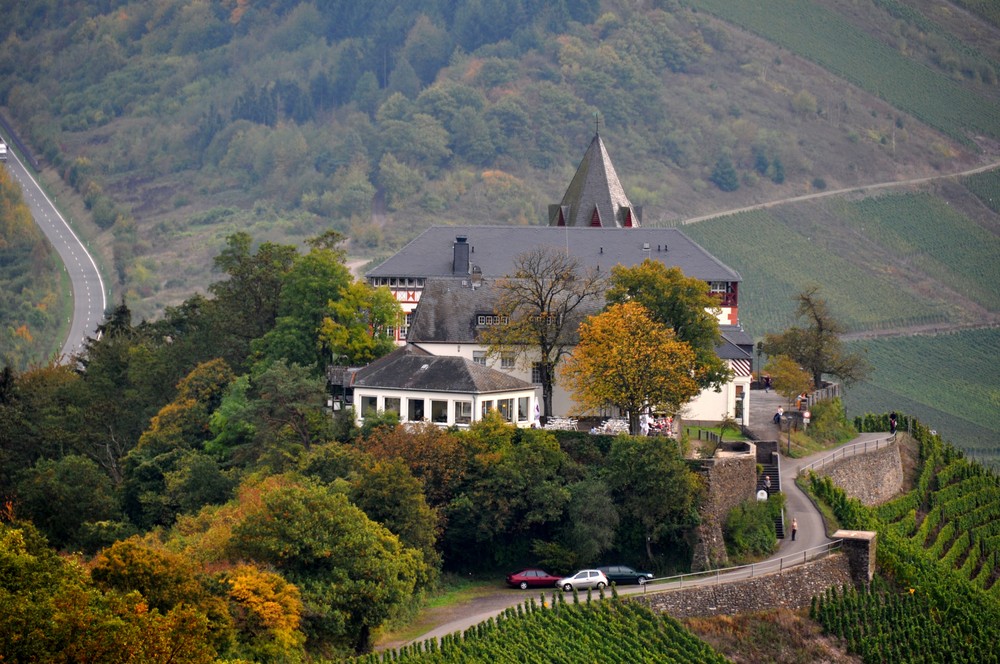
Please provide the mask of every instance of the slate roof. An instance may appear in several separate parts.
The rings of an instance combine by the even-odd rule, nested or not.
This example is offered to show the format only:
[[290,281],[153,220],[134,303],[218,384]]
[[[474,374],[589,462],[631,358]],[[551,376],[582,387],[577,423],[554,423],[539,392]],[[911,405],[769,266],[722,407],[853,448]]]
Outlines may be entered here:
[[549,207],[549,226],[558,226],[560,208],[563,212],[564,225],[572,227],[592,227],[593,214],[596,207],[602,227],[626,227],[625,216],[632,211],[630,222],[631,227],[639,226],[640,211],[634,210],[621,184],[602,139],[596,133],[560,203]]
[[721,344],[717,346],[715,350],[717,355],[723,359],[752,359],[752,353],[754,345],[752,336],[745,331],[742,327],[727,325],[719,327],[723,339]]
[[467,276],[453,271],[454,247],[457,237],[466,236],[471,247],[469,257],[472,266],[479,269],[484,277],[502,277],[513,272],[514,258],[537,245],[567,250],[580,259],[583,267],[596,267],[607,273],[615,265],[633,266],[648,258],[662,262],[669,267],[678,266],[686,276],[708,281],[739,282],[742,277],[676,228],[589,228],[463,225],[459,226],[436,226],[429,228],[380,265],[367,273],[367,277],[412,277],[421,278]]
[[355,373],[352,386],[420,391],[455,392],[469,394],[479,394],[534,389],[534,385],[461,357],[433,355],[411,345],[407,345],[373,362]]
[[[457,278],[427,279],[406,338],[413,343],[478,343],[477,315],[493,315],[498,292],[494,280],[485,279],[474,289]],[[574,313],[581,319],[601,311],[606,303],[602,295],[580,305]]]

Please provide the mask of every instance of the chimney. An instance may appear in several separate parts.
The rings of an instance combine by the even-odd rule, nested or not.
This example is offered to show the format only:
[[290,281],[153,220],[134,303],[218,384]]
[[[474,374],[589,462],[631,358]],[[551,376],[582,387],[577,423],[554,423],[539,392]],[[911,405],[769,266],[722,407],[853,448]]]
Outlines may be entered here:
[[464,276],[470,274],[470,247],[467,236],[458,235],[453,246],[453,274]]

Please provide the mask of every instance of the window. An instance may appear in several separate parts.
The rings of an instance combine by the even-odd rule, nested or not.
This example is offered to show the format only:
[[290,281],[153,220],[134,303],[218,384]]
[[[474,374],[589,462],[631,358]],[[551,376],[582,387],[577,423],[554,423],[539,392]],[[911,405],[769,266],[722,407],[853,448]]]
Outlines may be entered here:
[[497,409],[504,420],[508,422],[512,421],[514,400],[512,399],[501,399],[497,401]]
[[727,291],[727,282],[714,281],[709,283],[710,287],[710,292],[713,294],[725,294]]
[[542,384],[542,374],[541,363],[536,362],[532,364],[531,373],[531,382],[535,384]]
[[455,422],[458,424],[467,424],[471,423],[472,415],[472,401],[455,401]]
[[398,417],[401,413],[401,399],[397,397],[386,397],[384,401],[384,411],[387,413],[395,413]]
[[488,401],[481,402],[481,416],[484,417],[494,408],[492,399]]
[[361,401],[361,414],[362,418],[376,415],[377,413],[378,396],[362,396]]
[[425,401],[422,399],[408,399],[407,420],[413,422],[423,421],[425,416],[424,414],[425,410]]
[[502,353],[501,358],[501,369],[506,369],[510,370],[515,368],[515,355],[512,353]]
[[473,351],[473,361],[478,364],[485,366],[486,364],[486,351]]
[[480,327],[492,326],[506,324],[510,321],[508,316],[504,316],[488,314],[478,314],[476,318],[476,324]]
[[448,402],[443,400],[431,400],[431,421],[435,423],[448,423]]
[[519,422],[523,422],[529,419],[529,397],[520,397],[518,400],[518,414],[517,418]]

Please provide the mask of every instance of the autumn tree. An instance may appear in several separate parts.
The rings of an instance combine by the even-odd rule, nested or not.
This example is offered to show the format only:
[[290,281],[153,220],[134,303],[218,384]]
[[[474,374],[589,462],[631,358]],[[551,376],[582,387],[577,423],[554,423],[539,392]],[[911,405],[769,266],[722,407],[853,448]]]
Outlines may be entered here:
[[812,378],[809,372],[801,368],[795,360],[783,355],[771,357],[765,365],[765,371],[771,375],[775,390],[791,402],[797,396],[810,390],[813,386]]
[[699,383],[702,389],[716,388],[728,382],[732,376],[727,364],[717,355],[716,349],[722,340],[718,322],[719,302],[710,292],[707,282],[693,277],[686,277],[678,267],[668,267],[659,261],[646,259],[640,264],[630,267],[618,265],[612,268],[610,284],[606,297],[609,305],[633,301],[638,302],[646,307],[652,320],[672,328],[678,340],[688,343],[694,351],[699,369]]
[[571,351],[577,340],[577,328],[584,317],[599,306],[597,302],[604,289],[605,281],[596,270],[585,269],[579,259],[558,248],[541,246],[527,251],[514,258],[514,272],[496,282],[497,295],[494,310],[502,323],[482,330],[479,338],[491,355],[498,356],[509,353],[523,362],[537,363],[542,387],[544,414],[551,415],[553,390],[558,363]]
[[839,378],[846,385],[865,379],[871,370],[871,366],[862,354],[855,352],[848,352],[840,338],[845,328],[833,317],[826,300],[818,296],[818,287],[813,286],[798,294],[797,318],[806,318],[806,327],[793,326],[781,333],[765,335],[762,348],[768,356],[786,355],[811,374],[815,388],[823,387],[823,375],[827,374]]
[[312,482],[282,477],[280,482],[262,486],[232,529],[227,547],[228,555],[235,560],[249,559],[270,565],[301,590],[304,609],[304,628],[309,640],[307,644],[313,652],[329,654],[331,644],[364,653],[372,648],[373,632],[410,598],[420,573],[421,556],[418,551],[403,546],[398,538],[381,525],[372,521],[341,492]]
[[580,342],[561,370],[576,401],[585,409],[593,411],[612,404],[628,415],[632,435],[639,433],[640,416],[645,408],[654,407],[675,413],[701,390],[697,379],[701,376],[694,353],[689,345],[678,340],[672,330],[652,320],[647,309],[636,301],[609,307],[605,312],[587,319],[580,327]]
[[415,476],[421,480],[427,501],[433,507],[443,506],[453,497],[453,493],[461,484],[468,469],[470,460],[467,448],[458,434],[430,423],[418,423],[411,427],[381,427],[372,431],[369,436],[359,438],[355,444],[378,460],[401,459]]

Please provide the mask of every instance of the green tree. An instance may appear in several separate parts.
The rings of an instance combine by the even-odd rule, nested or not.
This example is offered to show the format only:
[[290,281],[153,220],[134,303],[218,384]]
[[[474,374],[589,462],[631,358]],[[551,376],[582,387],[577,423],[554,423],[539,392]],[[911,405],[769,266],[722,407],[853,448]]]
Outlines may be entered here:
[[42,459],[32,468],[24,472],[17,488],[21,516],[28,518],[45,533],[54,546],[59,548],[82,545],[81,534],[86,524],[106,520],[114,520],[121,517],[113,485],[107,474],[88,458],[75,455],[69,455],[57,460]]
[[848,352],[840,338],[844,328],[832,315],[826,301],[818,295],[818,287],[813,286],[798,294],[797,317],[806,319],[806,327],[793,326],[781,333],[765,335],[762,349],[768,356],[787,355],[811,374],[814,385],[817,389],[823,385],[823,375],[827,374],[840,379],[846,386],[862,380],[871,372],[871,366],[862,354]]
[[283,360],[272,364],[252,380],[253,416],[257,439],[256,444],[261,450],[276,444],[279,449],[287,444],[307,450],[314,443],[329,440],[330,424],[322,413],[326,384],[324,378],[315,377],[308,368],[293,364],[288,366]]
[[[349,495],[352,502],[363,510],[369,518],[380,523],[397,535],[404,546],[421,551],[428,570],[434,572],[440,563],[440,556],[435,548],[440,530],[440,519],[437,512],[428,505],[424,496],[421,483],[410,471],[402,459],[396,458],[390,460],[375,462],[369,466],[361,468],[358,478],[352,485]],[[434,577],[422,580],[422,585],[426,586],[433,582]]]
[[233,559],[250,559],[271,565],[300,588],[305,609],[305,626],[311,648],[317,653],[330,652],[329,644],[349,647],[358,653],[372,649],[372,633],[410,598],[420,571],[420,552],[403,546],[395,535],[371,520],[343,494],[311,483],[286,481],[272,487],[262,487],[258,505],[233,526],[229,548]]
[[709,178],[719,189],[725,192],[731,192],[739,189],[739,177],[730,158],[726,155],[722,155],[718,159]]
[[542,430],[521,430],[503,421],[498,413],[493,412],[470,428],[467,436],[479,439],[474,445],[479,449],[463,487],[444,510],[447,524],[445,556],[454,564],[469,567],[482,567],[489,562],[510,565],[525,557],[534,539],[550,540],[562,520],[570,495],[566,487],[566,473],[571,471],[570,461],[551,434]]
[[591,477],[569,485],[570,500],[567,506],[565,523],[560,533],[559,540],[564,543],[565,548],[574,553],[576,558],[574,566],[587,565],[597,563],[602,555],[612,548],[620,519],[618,511],[606,482],[596,477]]
[[722,340],[718,322],[719,302],[710,292],[706,282],[683,274],[679,267],[668,267],[661,262],[648,259],[632,267],[614,266],[606,297],[609,305],[635,301],[645,306],[653,320],[671,328],[678,339],[690,345],[696,354],[699,385],[704,389],[717,388],[731,380],[732,374],[725,362],[717,355],[716,349]]
[[267,360],[283,359],[288,362],[310,367],[319,375],[330,358],[324,354],[320,340],[320,330],[331,301],[338,300],[353,280],[344,263],[344,252],[336,247],[344,238],[338,233],[331,231],[309,241],[312,249],[305,255],[296,257],[286,274],[282,276],[277,316],[273,328],[251,344],[254,351]]
[[572,355],[562,367],[562,374],[576,401],[587,411],[595,411],[612,404],[628,415],[631,434],[638,434],[641,414],[650,407],[676,414],[687,401],[699,393],[699,371],[690,345],[677,340],[671,329],[652,320],[644,306],[636,301],[609,307],[605,312],[590,318],[580,326],[580,340]]
[[579,259],[555,248],[537,247],[518,255],[514,260],[514,272],[495,283],[496,299],[493,309],[503,323],[482,329],[479,338],[491,355],[500,356],[510,353],[523,362],[538,363],[542,388],[544,415],[552,415],[552,397],[558,363],[572,351],[577,339],[577,328],[587,313],[595,308],[597,299],[604,289],[605,281],[596,270],[585,270]]
[[348,362],[354,364],[366,364],[392,351],[396,347],[391,329],[399,324],[402,317],[402,309],[392,293],[386,287],[374,288],[363,282],[355,281],[342,288],[338,299],[330,301],[320,328],[319,338],[327,357],[346,356]]
[[261,244],[255,252],[251,252],[252,239],[248,233],[239,232],[227,237],[227,246],[215,259],[215,267],[225,272],[230,277],[226,280],[212,284],[209,289],[215,297],[218,323],[238,350],[238,356],[245,357],[251,341],[264,335],[273,328],[279,313],[281,292],[285,277],[294,264],[297,252],[294,247],[266,242]]
[[[698,523],[697,508],[703,489],[702,482],[695,473],[688,468],[674,439],[657,436],[647,437],[619,437],[614,438],[608,458],[608,484],[620,508],[622,528],[637,530],[631,541],[644,541],[646,557],[651,564],[654,560],[654,544],[679,545],[690,528]],[[619,540],[629,541],[627,534]]]

